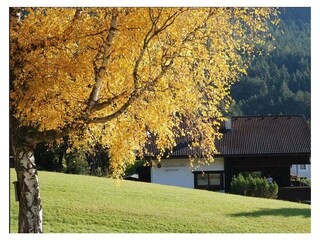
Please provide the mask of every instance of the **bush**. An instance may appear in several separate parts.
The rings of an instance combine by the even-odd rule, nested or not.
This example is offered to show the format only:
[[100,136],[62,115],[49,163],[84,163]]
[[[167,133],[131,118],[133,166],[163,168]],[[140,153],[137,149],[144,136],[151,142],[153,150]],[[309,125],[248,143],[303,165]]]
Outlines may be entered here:
[[309,186],[311,186],[311,180],[306,178],[302,178],[299,180]]
[[134,174],[138,173],[137,172],[137,168],[144,166],[145,161],[143,160],[137,160],[132,164],[128,165],[125,171],[125,175],[128,176]]
[[237,176],[233,176],[231,183],[231,193],[240,195],[257,197],[266,198],[277,198],[278,190],[278,186],[275,182],[273,183],[268,183],[267,179],[263,178],[253,177],[250,175],[246,178],[240,174]]
[[231,193],[237,194],[240,195],[246,195],[246,192],[248,188],[247,184],[248,184],[246,180],[243,175],[239,174],[237,177],[233,176],[231,183]]
[[67,167],[65,172],[67,173],[76,174],[80,174],[84,175],[88,174],[89,170],[89,166],[87,160],[87,158],[84,152],[78,151],[80,152],[74,152],[74,153],[67,156],[66,163]]

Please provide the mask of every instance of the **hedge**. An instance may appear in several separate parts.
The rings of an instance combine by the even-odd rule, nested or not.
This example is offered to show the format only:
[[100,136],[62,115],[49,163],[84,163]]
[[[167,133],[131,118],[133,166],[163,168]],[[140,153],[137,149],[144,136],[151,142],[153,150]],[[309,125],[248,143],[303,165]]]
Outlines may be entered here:
[[233,176],[231,183],[231,193],[240,195],[256,197],[267,198],[277,198],[278,191],[278,187],[277,183],[273,182],[274,183],[268,183],[267,179],[263,178],[253,177],[250,174],[248,177],[244,177],[244,176],[240,174],[237,176]]

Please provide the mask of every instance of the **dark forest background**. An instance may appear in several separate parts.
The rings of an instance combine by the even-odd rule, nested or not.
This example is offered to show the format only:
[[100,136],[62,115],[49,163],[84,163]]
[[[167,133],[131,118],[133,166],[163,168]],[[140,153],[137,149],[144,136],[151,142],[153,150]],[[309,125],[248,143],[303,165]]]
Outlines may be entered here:
[[307,120],[310,120],[311,112],[311,23],[311,8],[280,8],[281,13],[279,27],[272,27],[272,33],[275,39],[272,43],[276,48],[267,55],[258,56],[254,58],[248,70],[248,75],[242,77],[231,89],[231,96],[235,99],[230,109],[230,115],[262,115],[295,114],[303,114]]

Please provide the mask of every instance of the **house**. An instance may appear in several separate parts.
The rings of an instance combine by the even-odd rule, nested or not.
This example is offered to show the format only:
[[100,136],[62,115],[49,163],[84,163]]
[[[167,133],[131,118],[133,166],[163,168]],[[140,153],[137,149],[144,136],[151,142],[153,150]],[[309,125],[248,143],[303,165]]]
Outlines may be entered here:
[[295,164],[297,165],[292,165],[291,170],[291,175],[297,177],[305,178],[311,180],[311,165],[309,164],[298,164],[300,165]]
[[[241,173],[246,174],[250,173],[262,177],[266,177],[269,175],[276,181],[279,187],[287,187],[291,186],[290,178],[292,173],[296,173],[300,174],[302,170],[300,167],[304,166],[305,173],[310,170],[310,163],[311,144],[310,129],[304,117],[300,115],[282,115],[278,116],[232,116],[224,125],[222,139],[215,142],[220,154],[216,155],[215,162],[209,165],[203,165],[197,168],[190,166],[189,155],[199,154],[199,149],[190,149],[185,140],[180,139],[169,158],[160,160],[162,161],[152,160],[150,172],[150,181],[154,183],[184,187],[226,192],[230,191],[230,184],[233,176]],[[157,153],[156,145],[151,144],[146,147],[148,147],[149,152]],[[297,168],[299,168],[299,172],[293,171]]]

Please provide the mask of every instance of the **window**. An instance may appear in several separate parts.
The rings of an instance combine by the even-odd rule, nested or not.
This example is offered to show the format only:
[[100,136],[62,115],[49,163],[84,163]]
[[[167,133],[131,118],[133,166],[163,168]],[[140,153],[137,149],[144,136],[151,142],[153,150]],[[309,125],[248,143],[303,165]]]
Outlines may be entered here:
[[300,164],[300,170],[305,170],[303,171],[307,170],[307,168],[306,164],[302,164],[301,166]]
[[221,177],[220,175],[222,174],[218,173],[210,173],[209,176],[209,185],[212,186],[220,186],[221,184]]
[[223,172],[214,172],[216,171],[204,172],[200,171],[198,172],[194,172],[195,186],[195,188],[199,189],[214,190],[220,190],[224,189]]
[[197,184],[200,186],[204,186],[208,185],[208,174],[197,174]]

